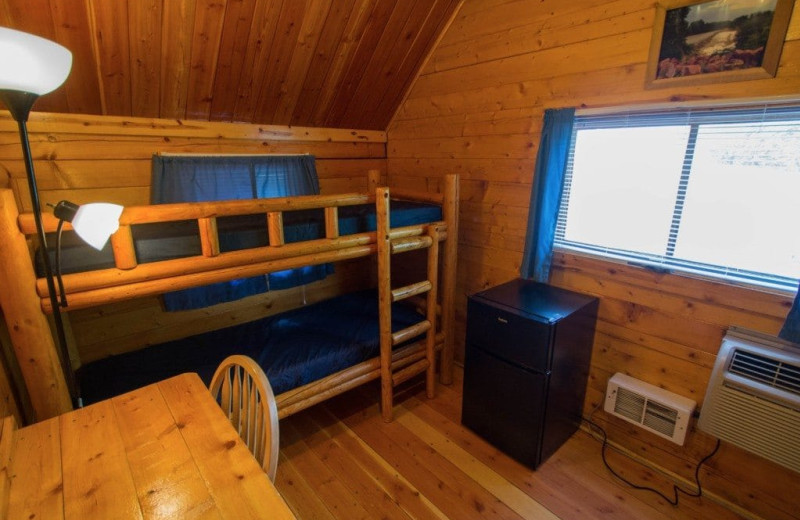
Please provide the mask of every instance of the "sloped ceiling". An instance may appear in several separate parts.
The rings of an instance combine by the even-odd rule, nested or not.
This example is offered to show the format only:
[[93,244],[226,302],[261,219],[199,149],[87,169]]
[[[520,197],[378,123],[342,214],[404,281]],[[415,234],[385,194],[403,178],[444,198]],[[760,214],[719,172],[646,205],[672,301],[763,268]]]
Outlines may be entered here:
[[34,111],[146,117],[385,130],[430,49],[461,2],[457,0],[1,0],[0,25],[32,33],[58,42],[73,51],[73,69],[64,87],[37,100]]

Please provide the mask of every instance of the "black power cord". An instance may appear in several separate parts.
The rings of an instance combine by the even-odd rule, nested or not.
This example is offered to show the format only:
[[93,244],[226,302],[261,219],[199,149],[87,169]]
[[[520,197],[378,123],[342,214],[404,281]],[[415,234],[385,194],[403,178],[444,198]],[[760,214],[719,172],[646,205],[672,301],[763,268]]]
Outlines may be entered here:
[[63,283],[62,274],[61,249],[62,233],[64,221],[63,219],[59,219],[57,229],[56,250],[55,254],[56,272],[56,279],[60,295],[60,299],[59,303],[61,307],[67,307],[67,300]]
[[633,488],[639,490],[648,491],[657,494],[670,504],[674,506],[678,506],[679,496],[679,492],[689,497],[698,497],[702,496],[702,488],[699,477],[699,473],[702,466],[716,454],[720,447],[720,441],[718,438],[714,449],[710,453],[700,460],[695,469],[695,480],[697,491],[693,492],[687,491],[673,484],[674,497],[671,499],[657,489],[647,486],[638,485],[623,477],[612,468],[608,462],[606,456],[606,451],[608,444],[607,434],[603,428],[591,420],[586,418],[581,418],[587,423],[602,434],[602,444],[601,453],[603,462],[606,467],[614,476]]

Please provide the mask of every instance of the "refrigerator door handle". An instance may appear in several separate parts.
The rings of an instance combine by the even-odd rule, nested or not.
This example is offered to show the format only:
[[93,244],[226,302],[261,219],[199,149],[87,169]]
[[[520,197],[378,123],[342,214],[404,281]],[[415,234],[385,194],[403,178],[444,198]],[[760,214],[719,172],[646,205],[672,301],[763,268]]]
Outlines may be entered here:
[[501,362],[509,366],[516,367],[524,371],[529,373],[547,376],[551,375],[551,370],[544,370],[531,367],[525,364],[510,360],[496,353],[489,349],[483,348],[481,345],[470,344],[466,347],[478,350],[484,354]]

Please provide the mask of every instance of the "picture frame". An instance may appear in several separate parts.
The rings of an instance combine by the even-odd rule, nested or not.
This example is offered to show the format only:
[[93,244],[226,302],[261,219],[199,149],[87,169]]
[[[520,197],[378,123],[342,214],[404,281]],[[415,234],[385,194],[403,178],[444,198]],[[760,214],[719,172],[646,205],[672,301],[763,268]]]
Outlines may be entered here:
[[658,88],[771,78],[775,76],[795,0],[668,0],[656,5],[654,28],[647,64],[645,88]]

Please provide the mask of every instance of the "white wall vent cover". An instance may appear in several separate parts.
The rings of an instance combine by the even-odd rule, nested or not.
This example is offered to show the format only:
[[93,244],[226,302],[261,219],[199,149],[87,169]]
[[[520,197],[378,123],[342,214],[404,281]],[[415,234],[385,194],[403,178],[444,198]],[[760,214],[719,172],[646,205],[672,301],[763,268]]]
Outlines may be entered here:
[[604,410],[609,413],[619,417],[680,445],[684,443],[689,420],[696,406],[695,401],[631,377],[621,373],[616,373],[609,381],[607,388]]
[[800,365],[800,347],[775,337],[741,329],[731,328],[723,339],[710,380],[698,423],[698,428],[717,437],[800,473]]

